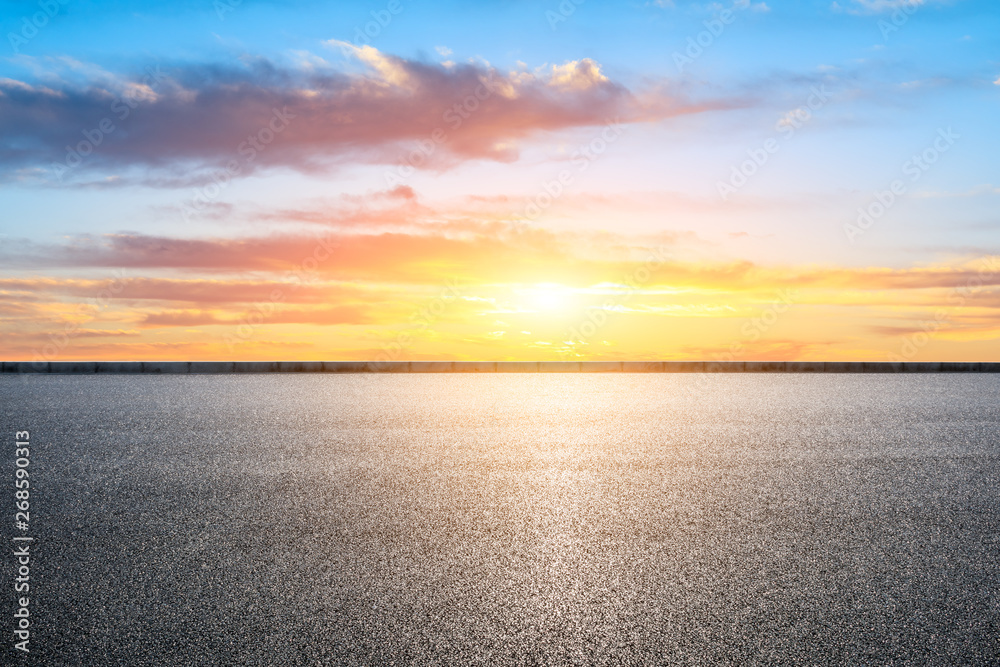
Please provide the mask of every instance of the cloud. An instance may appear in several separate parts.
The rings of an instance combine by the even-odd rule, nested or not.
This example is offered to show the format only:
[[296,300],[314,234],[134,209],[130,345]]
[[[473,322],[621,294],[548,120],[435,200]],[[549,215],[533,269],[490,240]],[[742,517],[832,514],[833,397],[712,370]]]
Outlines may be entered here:
[[[108,338],[137,337],[141,335],[141,332],[136,330],[117,330],[74,328],[72,334],[74,338]],[[37,335],[31,332],[22,331],[20,332],[4,332],[0,333],[0,338],[6,341],[31,341],[37,339]]]
[[754,3],[749,0],[734,0],[733,4],[733,8],[739,10],[744,10],[749,9],[756,12],[770,12],[770,7],[764,2],[760,2]]
[[194,311],[171,311],[164,312],[149,313],[143,316],[141,322],[142,326],[147,327],[192,326],[222,324],[226,322],[210,312]]
[[139,302],[226,309],[238,308],[245,304],[268,301],[277,290],[285,295],[290,302],[316,305],[330,302],[377,301],[380,289],[353,284],[335,284],[324,282],[300,284],[279,280],[244,280],[233,278],[212,280],[145,277],[101,280],[65,278],[12,278],[0,279],[0,309],[17,305],[22,306],[30,302],[87,302],[98,299],[103,294],[110,294],[114,300],[130,304]]
[[[620,282],[655,252],[664,257],[692,239],[681,233],[659,237],[660,248],[640,239],[603,234],[571,234],[507,223],[458,223],[454,226],[366,233],[351,229],[331,229],[323,236],[289,233],[233,238],[181,239],[135,233],[74,237],[61,244],[21,244],[2,260],[9,266],[39,269],[103,268],[181,271],[190,274],[265,274],[284,280],[300,279],[305,272],[319,280],[427,285],[442,284],[455,277],[482,284],[554,282],[578,286]],[[743,260],[688,262],[667,260],[660,264],[650,285],[743,291],[798,286],[818,289],[903,290],[962,287],[974,279],[985,285],[1000,285],[1000,270],[983,273],[974,266],[935,266],[898,269],[881,268],[766,266]]]
[[[10,79],[0,79],[0,165],[7,171],[40,167],[70,183],[91,169],[125,171],[138,168],[153,185],[188,186],[193,174],[234,163],[241,176],[266,167],[285,167],[304,171],[324,169],[348,161],[399,163],[418,141],[434,148],[418,166],[440,166],[462,160],[483,159],[506,161],[517,159],[519,143],[543,133],[603,124],[616,117],[625,123],[653,121],[727,106],[728,102],[694,103],[664,90],[632,91],[608,78],[594,60],[586,59],[530,70],[503,72],[480,62],[448,66],[397,57],[368,46],[359,47],[333,40],[326,44],[345,53],[345,61],[337,69],[320,60],[286,67],[264,59],[247,59],[242,66],[184,65],[132,77],[99,77],[85,82],[58,76],[42,85]],[[119,183],[132,182],[126,172]]]
[[959,198],[976,197],[986,195],[995,195],[1000,194],[1000,186],[989,184],[980,184],[963,191],[953,192],[927,191],[915,191],[911,196],[918,199],[953,198]]
[[[890,12],[902,9],[914,10],[926,4],[928,0],[851,0],[852,7],[847,10],[853,13],[877,13]],[[835,10],[839,10],[841,6],[834,2]],[[929,0],[932,2],[941,0]]]
[[[625,336],[629,343],[605,348],[601,340],[572,351],[587,358],[652,356],[699,357],[731,345],[724,332],[757,314],[787,289],[797,290],[785,339],[762,338],[744,351],[757,358],[801,358],[856,353],[871,356],[880,344],[916,327],[944,308],[951,324],[941,339],[989,340],[1000,308],[1000,256],[964,263],[910,268],[766,265],[745,261],[696,261],[671,259],[668,244],[661,263],[647,264],[651,246],[638,253],[643,237],[556,235],[546,230],[487,224],[478,228],[359,234],[354,229],[334,230],[318,245],[315,237],[288,233],[237,239],[173,239],[135,234],[77,238],[50,245],[19,244],[16,250],[33,273],[53,267],[63,274],[106,266],[126,267],[125,276],[111,280],[25,277],[0,279],[0,331],[10,358],[29,358],[63,331],[106,332],[84,334],[61,355],[88,355],[104,348],[106,358],[264,358],[281,354],[282,346],[298,345],[334,359],[330,350],[345,350],[344,358],[364,358],[374,339],[392,340],[396,332],[416,329],[413,317],[453,284],[458,289],[412,355],[521,358],[536,347],[553,350],[565,340],[565,321],[538,307],[530,297],[539,283],[559,283],[566,307],[580,315],[612,298],[623,299],[607,329],[608,342]],[[235,351],[219,342],[247,322],[248,313],[266,313],[253,337]],[[533,331],[531,347],[514,335],[486,338],[498,329],[497,316],[504,318],[498,330]],[[304,272],[303,259],[319,246],[329,255]],[[173,277],[128,278],[134,266],[146,274],[171,273]],[[870,346],[845,350],[843,341],[855,341],[860,334]],[[82,339],[112,335],[102,346],[88,347]],[[894,309],[898,322],[884,322],[887,307]],[[101,298],[102,307],[78,308]],[[600,252],[587,249],[599,242]]]
[[[505,229],[488,230],[462,238],[446,233],[398,233],[360,234],[352,232],[334,232],[323,238],[305,235],[278,235],[232,239],[179,239],[139,234],[117,234],[100,237],[78,237],[67,245],[35,247],[36,257],[47,255],[46,265],[69,267],[122,267],[126,269],[169,269],[216,273],[253,271],[286,274],[300,270],[307,259],[319,256],[327,258],[316,270],[327,279],[441,282],[454,273],[500,277],[516,272],[541,275],[561,265],[568,279],[575,261],[559,249],[560,243],[552,233],[541,231],[518,233],[509,227]],[[19,262],[27,266],[26,254]]]
[[[270,324],[311,324],[315,325],[358,324],[372,324],[378,321],[370,304],[352,304],[308,309],[293,309],[281,308],[267,318]],[[144,314],[140,325],[147,328],[164,327],[194,327],[211,325],[238,326],[242,321],[239,316],[233,314],[222,317],[212,312],[198,311],[164,311]],[[392,313],[379,313],[386,316]]]
[[764,340],[754,341],[744,340],[740,341],[742,346],[740,354],[733,356],[731,344],[714,346],[693,345],[681,348],[683,358],[692,359],[718,360],[723,359],[766,361],[793,360],[807,358],[812,356],[821,355],[837,345],[837,341],[817,341],[785,340]]
[[935,320],[932,314],[922,317],[916,316],[912,319],[912,323],[897,325],[868,325],[867,330],[876,335],[892,338],[900,338],[932,334],[935,338],[960,341],[993,340],[1000,338],[1000,327],[995,318],[983,320],[973,317],[954,317],[941,321]]
[[565,90],[579,91],[591,89],[608,83],[607,77],[602,74],[599,65],[589,58],[576,61],[572,61],[560,66],[552,66],[549,81],[554,87]]

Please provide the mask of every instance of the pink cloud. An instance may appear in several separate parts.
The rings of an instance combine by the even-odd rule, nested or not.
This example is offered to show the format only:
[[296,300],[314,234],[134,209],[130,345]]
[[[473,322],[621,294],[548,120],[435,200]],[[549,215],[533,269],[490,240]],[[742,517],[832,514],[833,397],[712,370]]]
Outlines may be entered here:
[[[588,59],[537,69],[505,72],[483,64],[440,65],[383,54],[370,47],[346,47],[365,67],[354,74],[331,68],[284,69],[260,58],[243,68],[225,68],[213,65],[179,67],[158,73],[156,80],[131,88],[143,92],[132,100],[141,113],[114,112],[111,105],[119,91],[98,80],[83,88],[70,83],[41,85],[0,79],[0,135],[16,133],[24,150],[8,146],[0,151],[0,163],[8,167],[38,166],[61,171],[52,166],[76,161],[68,153],[80,150],[82,171],[92,166],[120,169],[134,166],[159,169],[159,176],[143,176],[149,183],[179,187],[205,175],[197,168],[220,169],[231,163],[241,176],[263,167],[288,167],[301,170],[318,169],[346,161],[398,163],[415,147],[425,155],[412,161],[417,168],[471,159],[514,160],[520,143],[541,133],[604,124],[616,118],[625,123],[652,121],[734,105],[728,101],[696,103],[660,89],[635,93],[604,75],[599,65]],[[80,173],[71,169],[60,172],[71,180]],[[80,130],[92,132],[90,148]]]

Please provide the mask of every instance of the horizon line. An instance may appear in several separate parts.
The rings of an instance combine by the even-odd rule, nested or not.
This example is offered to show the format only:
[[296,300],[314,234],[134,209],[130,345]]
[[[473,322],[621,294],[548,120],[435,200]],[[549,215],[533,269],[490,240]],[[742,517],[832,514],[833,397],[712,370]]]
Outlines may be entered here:
[[1000,372],[1000,362],[824,361],[573,361],[368,361],[0,361],[0,374],[227,374],[250,373],[452,373],[557,372],[580,373],[609,372],[636,373],[897,373]]

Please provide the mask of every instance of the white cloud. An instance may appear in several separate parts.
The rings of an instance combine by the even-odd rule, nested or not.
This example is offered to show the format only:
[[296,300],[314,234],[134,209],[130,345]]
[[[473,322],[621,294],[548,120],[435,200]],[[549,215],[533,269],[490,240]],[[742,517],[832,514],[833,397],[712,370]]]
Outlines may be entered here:
[[449,48],[444,46],[438,46],[434,48],[437,52],[437,53],[444,57],[448,57],[448,56],[452,55],[453,51]]
[[787,127],[791,127],[798,128],[811,119],[811,114],[807,108],[803,107],[799,107],[785,113],[781,116],[776,124],[776,128]]
[[328,47],[340,49],[344,55],[353,57],[369,66],[377,72],[385,83],[398,86],[404,85],[408,81],[409,76],[405,69],[394,59],[386,56],[374,47],[366,45],[359,47],[353,44],[339,40],[331,39],[323,43]]
[[981,196],[986,195],[1000,195],[1000,187],[990,184],[981,184],[964,191],[952,192],[930,191],[921,191],[912,193],[913,197],[922,199],[951,198],[964,198]]
[[[753,12],[767,12],[771,11],[771,8],[767,6],[767,2],[752,2],[749,0],[733,0],[733,9],[748,9]],[[722,7],[719,7],[719,11],[721,11]]]
[[602,74],[600,65],[587,57],[578,61],[571,61],[561,65],[552,65],[551,70],[550,83],[558,87],[576,90],[584,90],[608,81],[608,79]]
[[770,7],[764,2],[758,2],[754,3],[749,0],[733,0],[733,9],[741,10],[750,9],[751,11],[762,12],[770,12]]
[[[915,9],[926,4],[928,0],[853,0],[853,5],[865,13],[872,13],[889,12],[905,8]],[[855,14],[859,10],[855,10]]]

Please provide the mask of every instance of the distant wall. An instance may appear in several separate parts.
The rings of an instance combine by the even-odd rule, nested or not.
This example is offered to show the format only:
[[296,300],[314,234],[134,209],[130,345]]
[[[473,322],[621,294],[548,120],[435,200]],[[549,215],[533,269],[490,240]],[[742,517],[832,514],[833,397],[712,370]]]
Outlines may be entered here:
[[1000,372],[1000,363],[981,362],[791,362],[754,361],[738,362],[695,361],[689,362],[663,361],[522,362],[492,361],[467,362],[437,361],[389,362],[361,361],[325,361],[305,362],[276,361],[272,362],[2,362],[2,373],[88,374],[93,373],[142,374],[308,373],[375,373],[552,372],[676,372],[817,373],[927,373],[950,372]]

